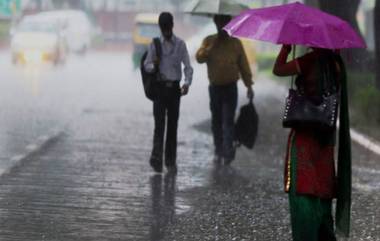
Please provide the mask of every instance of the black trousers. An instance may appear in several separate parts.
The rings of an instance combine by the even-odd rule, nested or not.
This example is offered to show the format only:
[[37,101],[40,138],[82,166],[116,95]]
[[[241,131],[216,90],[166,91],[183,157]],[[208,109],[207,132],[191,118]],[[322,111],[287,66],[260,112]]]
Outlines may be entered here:
[[215,155],[223,157],[229,160],[233,160],[235,156],[235,150],[233,142],[234,140],[234,122],[237,105],[238,92],[237,89],[237,83],[225,85],[220,86],[209,85],[210,105],[213,137],[215,149]]
[[[155,163],[157,165],[162,165],[163,161],[163,155],[165,152],[165,166],[173,166],[176,164],[177,150],[177,134],[180,104],[181,90],[180,92],[179,80],[174,82],[161,82],[159,88],[159,95],[158,99],[153,102],[153,110],[155,127],[154,128],[153,147],[151,155],[151,163]],[[165,149],[164,147],[165,128],[166,128],[166,132]]]

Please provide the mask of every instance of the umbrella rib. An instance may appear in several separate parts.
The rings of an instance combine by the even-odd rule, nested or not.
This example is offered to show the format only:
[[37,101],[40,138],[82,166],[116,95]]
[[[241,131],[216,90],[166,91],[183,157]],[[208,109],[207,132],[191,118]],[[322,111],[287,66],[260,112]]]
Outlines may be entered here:
[[239,21],[233,25],[229,28],[228,29],[224,28],[224,30],[226,30],[229,34],[229,35],[233,36],[233,35],[237,36],[239,34],[236,34],[240,28],[241,28],[243,23],[252,16],[246,15],[244,16],[242,16],[241,19],[237,20]]
[[[332,44],[331,39],[331,38],[326,37],[330,35],[329,34],[327,31],[327,26],[326,26],[323,28],[324,34],[324,38],[325,36],[326,41],[331,49],[333,49],[335,46]],[[325,22],[324,25],[326,25],[326,24]]]
[[[287,13],[286,12],[286,17],[283,19],[285,19],[282,23],[282,25],[280,29],[281,29],[278,36],[279,36],[280,39],[281,37],[284,29],[284,25],[286,24],[288,17],[293,10],[294,6],[290,9],[289,9]],[[282,44],[284,43],[280,43],[278,38],[276,42],[276,43],[281,44]],[[288,42],[287,44],[289,44]]]

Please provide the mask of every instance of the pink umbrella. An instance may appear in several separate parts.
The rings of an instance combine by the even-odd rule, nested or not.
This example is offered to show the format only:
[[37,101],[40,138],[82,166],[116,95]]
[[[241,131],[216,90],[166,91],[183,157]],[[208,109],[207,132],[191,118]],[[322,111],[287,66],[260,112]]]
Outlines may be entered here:
[[224,28],[229,34],[233,36],[265,41],[280,44],[292,44],[331,49],[354,48],[366,48],[366,44],[363,40],[347,22],[335,16],[326,13],[317,9],[305,5],[298,2],[283,5],[270,7],[246,10],[236,17]]

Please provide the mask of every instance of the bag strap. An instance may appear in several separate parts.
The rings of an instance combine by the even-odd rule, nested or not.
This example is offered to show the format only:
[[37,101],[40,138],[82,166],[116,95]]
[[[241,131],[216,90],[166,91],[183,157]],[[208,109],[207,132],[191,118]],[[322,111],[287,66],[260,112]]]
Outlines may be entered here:
[[[161,60],[162,52],[162,48],[161,44],[160,39],[159,37],[156,37],[153,39],[153,43],[155,47],[156,52],[156,56],[159,61]],[[155,64],[156,73],[160,73],[159,66],[159,64]]]
[[[296,54],[296,45],[293,45],[292,59],[295,60]],[[292,75],[291,78],[291,89],[294,89],[295,75]]]
[[153,39],[153,42],[155,47],[156,53],[156,57],[157,55],[158,60],[160,60],[162,55],[162,47],[161,45],[160,38],[157,37]]

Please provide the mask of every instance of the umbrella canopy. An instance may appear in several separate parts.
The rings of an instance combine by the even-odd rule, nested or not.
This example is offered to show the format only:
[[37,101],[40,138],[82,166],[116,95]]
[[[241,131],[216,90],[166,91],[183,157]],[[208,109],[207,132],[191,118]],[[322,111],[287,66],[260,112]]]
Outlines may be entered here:
[[241,3],[237,0],[192,0],[185,8],[185,12],[194,14],[203,15],[207,15],[222,14],[235,16],[239,14],[244,10],[246,10],[250,8],[248,6]]
[[298,2],[287,4],[263,8],[252,9],[245,11],[235,18],[224,28],[229,34],[233,36],[265,41],[280,44],[292,44],[331,49],[356,48],[365,48],[366,44],[363,40],[347,22],[335,16],[326,13],[318,9],[307,6]]

